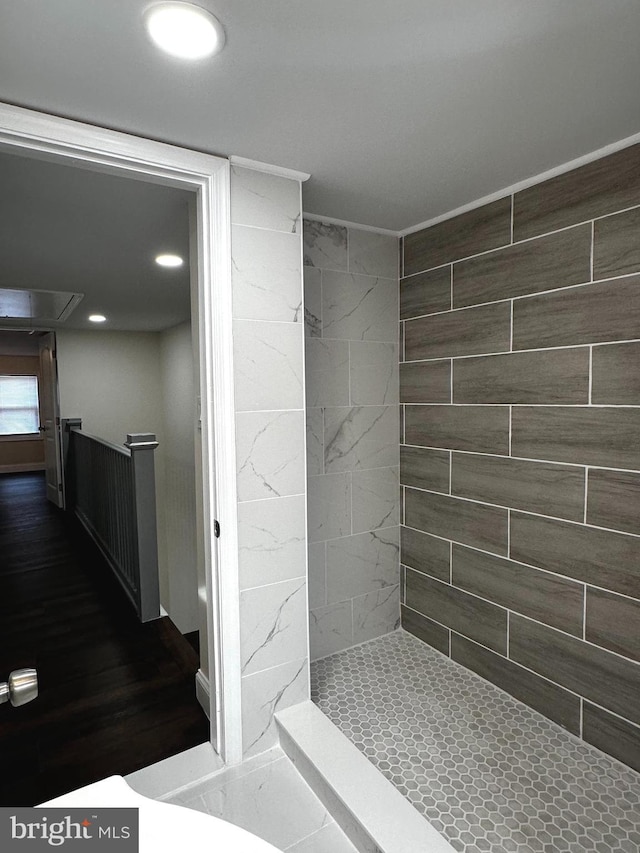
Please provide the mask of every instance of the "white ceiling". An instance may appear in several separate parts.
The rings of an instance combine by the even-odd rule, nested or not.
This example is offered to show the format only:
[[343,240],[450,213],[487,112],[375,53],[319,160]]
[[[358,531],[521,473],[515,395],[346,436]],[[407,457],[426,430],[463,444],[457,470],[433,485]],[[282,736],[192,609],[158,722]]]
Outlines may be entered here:
[[[85,294],[67,321],[60,324],[46,324],[52,327],[160,331],[190,318],[188,211],[189,193],[185,191],[28,158],[0,155],[0,288],[63,291]],[[186,260],[183,268],[160,268],[153,260],[158,253],[174,252]],[[91,313],[103,313],[109,319],[98,327],[87,320]]]
[[640,131],[640,2],[636,0],[363,0],[198,0],[218,16],[226,28],[227,46],[217,58],[192,65],[161,55],[147,40],[140,17],[146,0],[0,0],[0,100],[223,155],[234,154],[313,173],[304,191],[307,212],[393,229],[404,229]]

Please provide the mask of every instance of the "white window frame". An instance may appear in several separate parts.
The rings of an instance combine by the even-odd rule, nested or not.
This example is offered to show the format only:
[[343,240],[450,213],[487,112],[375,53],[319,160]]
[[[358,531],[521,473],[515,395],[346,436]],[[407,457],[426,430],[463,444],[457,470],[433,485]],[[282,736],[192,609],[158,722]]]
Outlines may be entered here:
[[[36,431],[27,433],[18,433],[0,434],[0,442],[31,441],[37,441],[43,439],[40,432],[37,428]],[[38,414],[39,416],[40,394],[39,379],[37,374],[33,373],[6,373],[0,372],[0,380],[11,377],[28,378],[34,378],[36,381],[36,390],[38,406]]]

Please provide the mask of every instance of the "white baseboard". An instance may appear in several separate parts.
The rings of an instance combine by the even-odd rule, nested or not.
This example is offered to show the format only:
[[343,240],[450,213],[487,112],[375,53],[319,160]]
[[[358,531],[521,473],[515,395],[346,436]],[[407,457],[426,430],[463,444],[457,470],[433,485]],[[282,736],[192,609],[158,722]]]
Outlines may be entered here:
[[195,682],[196,684],[196,697],[208,719],[210,719],[210,683],[208,678],[204,674],[200,668],[196,674]]

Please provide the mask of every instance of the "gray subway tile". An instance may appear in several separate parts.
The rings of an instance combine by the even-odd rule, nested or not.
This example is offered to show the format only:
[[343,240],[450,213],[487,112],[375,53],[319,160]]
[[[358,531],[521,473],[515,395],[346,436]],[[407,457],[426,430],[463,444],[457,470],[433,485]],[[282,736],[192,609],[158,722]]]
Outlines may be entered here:
[[520,240],[605,215],[640,203],[640,145],[634,145],[623,150],[521,191],[515,194],[513,222],[515,240]]
[[630,469],[640,469],[640,408],[541,407],[514,406],[512,414],[512,435],[511,452],[513,456],[597,466]]
[[457,403],[505,404],[585,404],[589,402],[589,349],[585,348],[542,350],[471,358],[455,359],[453,363],[453,401]]
[[406,577],[406,606],[428,617],[501,653],[506,655],[507,643],[507,613],[504,609],[407,568]]
[[592,347],[592,391],[591,402],[595,404],[607,404],[640,405],[640,342],[633,342]]
[[406,527],[401,527],[401,563],[416,570],[448,582],[450,577],[450,542]]
[[400,389],[400,401],[404,403],[449,403],[451,398],[451,363],[449,359],[441,361],[409,362],[401,364],[399,373]]
[[583,725],[582,736],[584,740],[639,772],[640,772],[640,727],[618,717],[608,713],[603,709],[585,702],[583,712]]
[[410,527],[498,554],[507,555],[507,510],[483,505],[442,495],[405,488],[405,524]]
[[400,446],[400,482],[404,485],[441,492],[449,492],[450,466],[449,452],[418,447],[408,446]]
[[511,223],[511,198],[507,197],[472,210],[425,229],[405,236],[403,242],[404,267],[403,275],[409,275],[510,243]]
[[598,220],[594,224],[594,278],[606,278],[640,271],[640,207]]
[[585,474],[583,468],[495,456],[455,453],[452,457],[451,490],[454,495],[509,507],[582,522],[584,515],[584,488]]
[[449,630],[408,607],[401,605],[401,624],[402,628],[445,655],[449,655]]
[[400,284],[400,319],[404,320],[440,311],[445,311],[451,308],[451,266],[449,265],[401,279]]
[[640,721],[640,682],[638,664],[620,657],[607,651],[513,613],[510,619],[510,658],[574,692],[634,722]]
[[575,734],[580,734],[580,701],[579,697],[519,666],[515,663],[492,652],[452,632],[451,641],[451,658],[466,667]]
[[640,662],[640,600],[628,598],[598,589],[587,588],[586,609],[586,626],[585,639],[611,650]]
[[454,543],[452,549],[452,584],[509,609],[582,637],[584,594],[582,585],[533,568],[467,548]]
[[595,525],[640,535],[640,474],[602,469],[593,469],[589,471],[587,506],[587,522]]
[[516,300],[513,312],[513,349],[527,349],[633,339],[640,337],[640,276],[631,276]]
[[640,576],[637,568],[640,563],[640,538],[578,524],[512,512],[511,521],[510,555],[512,559],[591,584],[627,595],[640,597]]
[[461,307],[519,296],[579,284],[590,280],[591,226],[587,224],[578,227],[500,249],[455,264],[453,276],[453,307]]
[[509,454],[509,409],[505,406],[487,406],[407,405],[405,409],[405,440],[408,444],[482,453]]
[[503,302],[436,314],[405,321],[405,360],[410,361],[414,360],[471,355],[487,353],[504,352],[510,350],[510,332],[511,312],[510,303]]

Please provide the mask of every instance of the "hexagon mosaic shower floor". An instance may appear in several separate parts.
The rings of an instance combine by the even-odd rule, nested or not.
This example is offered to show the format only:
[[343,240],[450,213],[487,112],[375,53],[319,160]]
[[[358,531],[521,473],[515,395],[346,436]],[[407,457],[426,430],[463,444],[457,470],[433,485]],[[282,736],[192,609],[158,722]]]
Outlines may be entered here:
[[638,853],[640,849],[640,775],[579,740],[549,720],[405,632],[400,631],[312,663],[312,697],[321,709],[460,853]]

